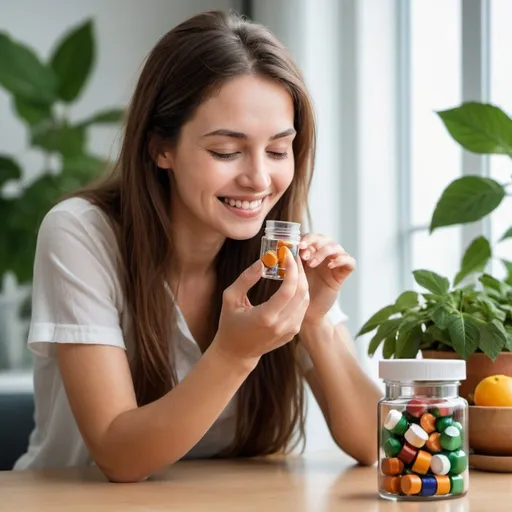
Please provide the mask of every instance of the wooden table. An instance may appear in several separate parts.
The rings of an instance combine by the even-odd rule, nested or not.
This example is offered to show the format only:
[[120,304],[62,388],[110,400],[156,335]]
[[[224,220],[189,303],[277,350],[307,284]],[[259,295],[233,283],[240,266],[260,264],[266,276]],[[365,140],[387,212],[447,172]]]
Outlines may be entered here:
[[151,480],[135,484],[110,484],[95,467],[77,469],[11,472],[0,472],[0,511],[25,512],[103,512],[206,511],[311,512],[315,511],[372,512],[382,511],[437,512],[499,512],[512,510],[512,475],[472,471],[470,475],[470,491],[465,497],[434,502],[421,502],[397,503],[379,499],[376,490],[376,468],[359,467],[341,453],[295,455],[286,459],[275,458],[238,461],[187,461],[179,462]]

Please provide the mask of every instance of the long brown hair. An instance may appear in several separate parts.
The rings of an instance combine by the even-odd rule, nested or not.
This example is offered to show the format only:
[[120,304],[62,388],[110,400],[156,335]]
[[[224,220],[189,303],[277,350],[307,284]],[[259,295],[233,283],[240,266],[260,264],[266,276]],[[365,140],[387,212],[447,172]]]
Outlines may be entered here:
[[[155,137],[172,144],[178,140],[181,128],[213,90],[232,77],[251,74],[273,79],[288,91],[294,103],[294,123],[297,134],[294,140],[295,173],[292,184],[266,218],[303,222],[314,160],[315,134],[313,109],[300,72],[281,43],[265,28],[232,13],[207,12],[188,19],[166,34],[151,51],[142,70],[127,116],[123,144],[117,164],[109,176],[77,193],[101,208],[112,222],[118,237],[122,278],[127,305],[132,321],[135,352],[131,365],[138,405],[148,404],[168,392],[177,382],[174,360],[169,341],[174,308],[171,297],[164,285],[168,281],[173,253],[171,234],[170,203],[172,182],[168,171],[157,167],[151,147]],[[289,449],[304,438],[304,391],[302,378],[297,368],[297,344],[296,340],[263,356],[239,390],[237,406],[237,428],[234,443],[224,455],[235,456],[263,455]],[[226,240],[215,261],[217,281],[211,323],[216,331],[222,304],[222,291],[236,279],[242,271],[258,258],[263,225],[259,235],[249,240]],[[263,279],[249,292],[252,304],[261,304],[276,291],[275,283]]]

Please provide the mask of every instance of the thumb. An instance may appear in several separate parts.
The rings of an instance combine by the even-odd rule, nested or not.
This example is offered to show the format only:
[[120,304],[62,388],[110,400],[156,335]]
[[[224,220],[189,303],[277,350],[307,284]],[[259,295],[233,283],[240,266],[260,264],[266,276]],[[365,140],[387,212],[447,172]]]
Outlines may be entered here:
[[231,286],[232,290],[238,295],[245,295],[249,290],[253,286],[261,279],[262,275],[262,263],[259,259],[245,270]]

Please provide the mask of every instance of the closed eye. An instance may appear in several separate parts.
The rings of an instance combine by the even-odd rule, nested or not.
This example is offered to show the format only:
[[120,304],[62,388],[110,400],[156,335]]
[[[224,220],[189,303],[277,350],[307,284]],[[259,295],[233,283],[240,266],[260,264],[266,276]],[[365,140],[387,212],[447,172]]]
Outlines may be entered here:
[[278,152],[268,151],[267,153],[273,158],[279,160],[285,159],[288,157],[288,153],[286,152]]
[[239,154],[241,154],[239,152],[229,153],[220,153],[212,150],[208,150],[211,155],[215,158],[217,159],[226,161],[227,160],[231,160],[235,158]]
[[[207,151],[215,158],[219,160],[227,161],[235,159],[237,155],[242,154],[240,152],[226,153],[221,153],[211,150]],[[283,152],[267,151],[267,154],[272,158],[278,160],[286,159],[288,156],[288,152]]]

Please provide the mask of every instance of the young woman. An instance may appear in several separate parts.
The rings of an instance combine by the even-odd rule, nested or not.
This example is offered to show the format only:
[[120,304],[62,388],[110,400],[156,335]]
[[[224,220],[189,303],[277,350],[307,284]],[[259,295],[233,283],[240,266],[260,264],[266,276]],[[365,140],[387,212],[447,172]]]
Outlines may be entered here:
[[337,244],[320,234],[303,234],[298,258],[286,253],[287,275],[281,284],[261,278],[260,243],[266,219],[303,221],[314,158],[315,135],[312,105],[299,72],[284,47],[266,29],[231,14],[210,11],[187,20],[166,34],[151,52],[140,76],[127,118],[121,154],[114,174],[58,204],[48,213],[40,227],[35,265],[32,320],[28,343],[35,356],[36,427],[31,436],[28,451],[17,461],[15,469],[97,464],[111,481],[136,482],[184,457],[225,457],[265,455],[288,450],[304,436],[303,379],[309,383],[337,445],[363,465],[376,461],[376,404],[381,393],[358,365],[336,300],[344,279],[354,270],[354,260]]

